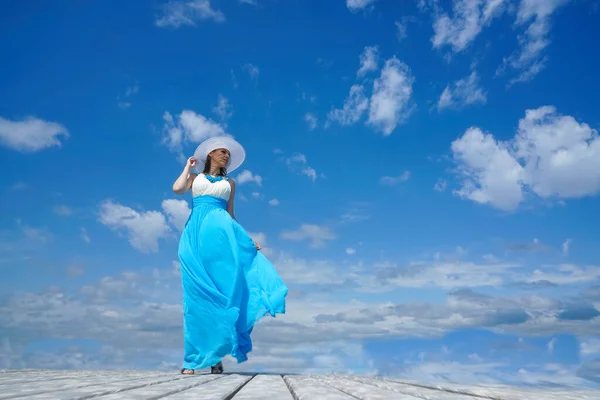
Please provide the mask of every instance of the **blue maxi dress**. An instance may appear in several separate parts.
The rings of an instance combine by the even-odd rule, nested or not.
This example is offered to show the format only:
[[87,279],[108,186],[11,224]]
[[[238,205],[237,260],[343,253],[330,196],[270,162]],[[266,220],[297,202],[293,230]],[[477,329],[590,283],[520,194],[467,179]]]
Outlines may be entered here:
[[[210,195],[198,195],[193,197],[192,210],[181,235],[178,252],[179,257],[183,291],[184,339],[184,356],[183,369],[200,369],[215,365],[227,355],[232,355],[240,364],[248,359],[247,355],[252,349],[251,333],[256,323],[267,314],[274,316],[285,313],[285,299],[288,289],[269,260],[257,248],[245,229],[226,211],[227,199]],[[203,174],[195,179],[207,180]],[[217,184],[230,184],[224,180]]]

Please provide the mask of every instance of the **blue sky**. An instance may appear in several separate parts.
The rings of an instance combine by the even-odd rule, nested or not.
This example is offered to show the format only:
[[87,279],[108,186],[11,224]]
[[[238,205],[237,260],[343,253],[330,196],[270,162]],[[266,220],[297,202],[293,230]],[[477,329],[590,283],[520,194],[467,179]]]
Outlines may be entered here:
[[240,366],[228,361],[227,369],[303,372],[350,372],[396,376],[420,380],[536,384],[593,385],[600,383],[600,233],[598,229],[600,181],[599,55],[595,48],[600,2],[593,0],[418,0],[402,2],[379,0],[199,0],[156,2],[61,1],[3,5],[0,14],[1,50],[5,57],[0,76],[0,198],[0,341],[1,367],[178,369],[182,360],[181,294],[176,251],[180,229],[189,212],[190,197],[172,194],[171,186],[199,142],[212,135],[231,134],[247,148],[246,163],[231,175],[238,183],[236,217],[261,244],[290,288],[287,315],[262,320],[254,332],[255,349],[249,362]]

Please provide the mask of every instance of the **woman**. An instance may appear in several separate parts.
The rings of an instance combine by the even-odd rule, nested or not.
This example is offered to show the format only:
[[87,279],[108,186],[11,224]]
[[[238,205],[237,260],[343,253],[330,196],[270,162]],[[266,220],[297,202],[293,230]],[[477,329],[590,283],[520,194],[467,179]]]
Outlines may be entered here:
[[[223,373],[222,358],[230,353],[240,363],[247,361],[247,354],[253,349],[250,335],[256,322],[268,313],[272,316],[285,313],[285,299],[288,290],[267,258],[260,251],[260,245],[251,239],[246,231],[235,219],[234,208],[235,182],[226,175],[240,166],[245,158],[244,148],[236,141],[228,137],[215,137],[206,140],[198,146],[193,157],[189,158],[180,176],[173,184],[173,192],[183,194],[191,189],[193,201],[192,210],[181,235],[178,252],[183,287],[184,337],[185,353],[182,374],[193,374],[195,370],[211,366],[211,373]],[[201,166],[201,173],[191,171]]]

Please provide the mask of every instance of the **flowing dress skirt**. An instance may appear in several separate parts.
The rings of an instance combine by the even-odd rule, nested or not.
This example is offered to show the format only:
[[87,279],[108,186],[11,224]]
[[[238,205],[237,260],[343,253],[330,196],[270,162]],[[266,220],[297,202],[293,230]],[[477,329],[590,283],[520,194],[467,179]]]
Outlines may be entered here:
[[254,243],[242,226],[233,219],[226,210],[226,200],[211,196],[198,196],[193,199],[192,211],[181,235],[178,253],[180,262],[183,291],[184,337],[184,369],[202,369],[216,364],[229,353],[241,363],[247,360],[247,355],[252,349],[251,333],[255,324],[266,314],[273,316],[285,313],[285,300],[288,290],[270,261],[256,248]]

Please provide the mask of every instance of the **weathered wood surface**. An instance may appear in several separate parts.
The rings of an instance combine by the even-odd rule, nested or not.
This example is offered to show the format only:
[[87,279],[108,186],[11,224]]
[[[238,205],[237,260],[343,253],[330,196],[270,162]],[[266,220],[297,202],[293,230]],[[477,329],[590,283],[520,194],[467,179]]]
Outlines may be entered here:
[[132,399],[153,399],[244,400],[441,400],[585,400],[600,399],[600,390],[571,388],[567,389],[548,389],[490,385],[469,386],[453,384],[431,385],[399,380],[347,375],[281,375],[242,373],[227,373],[220,375],[201,373],[194,375],[181,375],[176,372],[171,373],[148,371],[64,371],[42,370],[0,370],[0,399],[68,400],[73,399],[123,400]]

